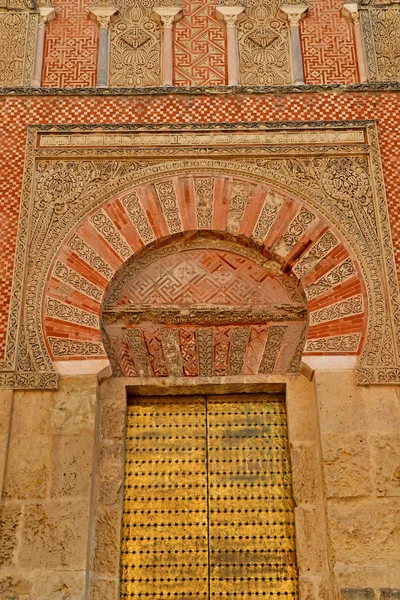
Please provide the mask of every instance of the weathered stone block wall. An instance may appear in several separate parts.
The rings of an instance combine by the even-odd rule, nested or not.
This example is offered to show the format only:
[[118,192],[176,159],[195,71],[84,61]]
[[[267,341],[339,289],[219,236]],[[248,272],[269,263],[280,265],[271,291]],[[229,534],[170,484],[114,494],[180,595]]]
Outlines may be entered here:
[[0,511],[0,599],[28,598],[33,600],[60,599],[78,600],[84,597],[90,511],[92,456],[93,449],[97,379],[92,376],[62,378],[58,392],[30,391],[3,393],[0,398],[0,481],[4,470],[2,502]]
[[118,599],[119,581],[120,549],[121,523],[123,496],[123,483],[125,460],[125,448],[126,392],[123,380],[111,379],[102,384],[100,391],[100,398],[98,403],[94,467],[95,476],[91,510],[93,517],[90,530],[91,548],[89,562],[90,572],[88,598],[92,600],[114,600]]
[[[0,486],[3,490],[0,512],[0,600],[84,600],[116,600],[118,593],[119,554],[124,456],[124,435],[127,379],[111,379],[101,385],[101,399],[97,402],[97,378],[92,376],[62,377],[59,391],[5,391],[0,397]],[[399,388],[384,386],[357,387],[353,371],[315,371],[313,383],[301,376],[287,379],[287,409],[296,514],[296,539],[300,581],[300,600],[384,600],[400,598],[400,409]]]
[[378,386],[356,387],[354,373],[350,371],[315,371],[315,384],[319,407],[322,454],[329,534],[332,551],[332,562],[337,584],[344,600],[400,598],[400,415],[399,388]]

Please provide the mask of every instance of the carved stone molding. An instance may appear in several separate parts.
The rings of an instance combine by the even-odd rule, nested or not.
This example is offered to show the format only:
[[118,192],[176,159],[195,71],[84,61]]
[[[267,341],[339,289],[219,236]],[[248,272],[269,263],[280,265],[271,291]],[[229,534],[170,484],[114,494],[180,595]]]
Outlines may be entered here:
[[[67,355],[70,351],[54,334],[47,347],[43,328],[44,300],[49,277],[60,261],[59,277],[65,277],[80,289],[89,304],[93,302],[100,306],[103,290],[118,267],[106,257],[97,255],[74,231],[86,220],[114,250],[120,264],[141,247],[138,240],[148,235],[146,244],[151,249],[158,237],[143,211],[144,196],[135,196],[138,186],[154,185],[154,198],[166,208],[165,235],[186,230],[185,216],[177,210],[180,202],[170,185],[171,178],[189,177],[196,178],[197,216],[206,229],[213,227],[215,213],[208,214],[208,179],[218,177],[238,180],[230,192],[232,211],[226,221],[227,234],[235,239],[240,229],[253,188],[262,185],[272,188],[259,208],[262,221],[250,225],[255,234],[240,233],[243,238],[259,249],[263,239],[275,232],[269,225],[287,197],[293,198],[294,209],[282,238],[274,242],[276,259],[293,271],[304,283],[310,301],[329,293],[330,286],[355,276],[354,269],[361,274],[361,285],[365,287],[366,331],[358,337],[324,342],[323,338],[308,344],[309,351],[352,351],[360,345],[358,376],[360,383],[393,383],[399,379],[397,340],[399,322],[399,299],[376,127],[373,122],[249,125],[250,132],[271,130],[295,132],[306,129],[310,131],[310,142],[303,145],[260,145],[257,155],[244,156],[245,135],[237,156],[235,146],[218,149],[219,157],[215,158],[212,143],[201,148],[201,157],[188,154],[189,145],[177,147],[172,157],[170,144],[147,148],[145,157],[142,148],[114,149],[107,155],[107,148],[91,147],[75,148],[73,158],[68,156],[68,146],[57,149],[41,147],[36,138],[51,130],[57,135],[99,132],[100,126],[76,128],[46,126],[29,128],[6,354],[0,377],[1,386],[47,387],[57,379],[49,352],[50,346]],[[123,232],[118,236],[106,216],[88,219],[89,213],[103,215],[103,207],[117,195],[123,200],[122,204],[138,225],[137,242],[132,238],[127,247]],[[84,277],[78,282],[74,273],[64,272],[62,257],[71,248],[103,275],[105,283],[99,288]],[[340,243],[350,250],[351,262],[338,262],[334,269],[306,284],[318,263]],[[364,131],[366,140],[354,141],[349,154],[349,144],[334,143],[315,146],[314,133],[327,131]],[[79,356],[97,356],[102,340],[93,333],[90,346],[79,346]],[[292,240],[294,236],[315,236],[310,248],[295,259],[298,242]],[[104,133],[139,133],[143,127],[111,126],[102,128]],[[81,309],[71,314],[71,326],[77,321],[90,327],[94,320]],[[199,324],[199,349],[207,338],[206,328]],[[59,305],[51,307],[52,315],[64,315],[66,309]],[[170,131],[192,131],[194,126],[170,126]],[[357,316],[358,304],[351,307],[337,307]],[[229,131],[246,131],[246,124],[229,126]],[[319,314],[313,319],[330,318],[328,314]],[[206,125],[201,125],[197,131],[211,129]],[[30,249],[31,263],[26,259]]]
[[174,86],[166,88],[160,85],[144,87],[140,86],[134,87],[110,87],[104,89],[97,87],[69,88],[38,88],[26,86],[22,87],[16,86],[0,86],[0,95],[21,96],[129,96],[164,96],[168,94],[187,96],[224,94],[235,95],[250,93],[258,95],[271,94],[279,95],[284,94],[312,93],[325,92],[348,92],[369,93],[385,91],[400,91],[400,85],[399,81],[374,81],[370,82],[344,85],[335,83],[316,85],[312,84],[296,85],[292,84],[282,85],[249,85],[227,86],[200,86],[186,87]]

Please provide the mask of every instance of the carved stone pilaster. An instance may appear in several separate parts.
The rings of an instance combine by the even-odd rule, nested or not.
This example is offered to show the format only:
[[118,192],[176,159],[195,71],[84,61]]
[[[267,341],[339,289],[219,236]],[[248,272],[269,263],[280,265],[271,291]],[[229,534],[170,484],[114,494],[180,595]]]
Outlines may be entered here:
[[223,5],[216,8],[217,16],[225,25],[227,32],[227,53],[228,75],[228,85],[239,85],[239,61],[238,50],[237,27],[238,21],[243,19],[245,8],[242,6],[229,6]]
[[162,85],[169,86],[173,86],[173,24],[182,17],[182,10],[180,7],[172,6],[158,6],[153,9],[153,15],[155,19],[161,21],[162,27]]
[[100,31],[99,32],[98,60],[97,65],[97,72],[96,87],[108,87],[109,55],[109,30],[111,18],[113,15],[117,13],[117,8],[115,5],[103,6],[98,6],[95,4],[88,9],[94,19],[98,22]]
[[282,12],[286,14],[288,19],[290,31],[291,49],[292,72],[293,82],[296,85],[304,84],[304,77],[303,60],[301,47],[299,26],[301,20],[305,15],[308,9],[308,5],[304,2],[300,2],[296,4],[291,4],[284,2],[281,7]]
[[363,83],[368,81],[365,55],[362,37],[360,18],[358,2],[346,2],[343,6],[343,14],[351,19],[353,26],[354,36],[356,48],[358,68],[359,72],[360,82]]
[[44,49],[45,35],[48,22],[52,21],[55,17],[55,9],[51,6],[43,6],[39,8],[39,19],[37,36],[36,41],[34,71],[32,81],[32,87],[41,87],[41,80],[43,64]]

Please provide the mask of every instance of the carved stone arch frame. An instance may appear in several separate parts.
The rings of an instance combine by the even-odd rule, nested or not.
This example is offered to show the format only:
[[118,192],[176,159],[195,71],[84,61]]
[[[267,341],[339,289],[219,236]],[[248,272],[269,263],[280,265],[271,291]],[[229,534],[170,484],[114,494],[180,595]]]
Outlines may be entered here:
[[146,378],[137,379],[114,377],[101,381],[97,398],[96,425],[90,516],[85,598],[89,600],[119,600],[122,519],[123,515],[123,487],[125,464],[125,434],[127,401],[128,393],[146,396],[185,395],[195,394],[278,393],[285,395],[295,511],[296,556],[299,580],[299,600],[317,599],[336,600],[338,596],[334,578],[324,494],[323,472],[319,434],[318,405],[313,383],[301,375],[280,377],[263,376],[253,377],[232,377],[222,382],[217,378],[196,378],[189,382],[187,378],[176,378],[168,382]]
[[[204,146],[199,132],[213,130],[213,125],[173,126],[36,126],[29,127],[8,334],[5,360],[0,366],[1,387],[28,387],[51,388],[57,386],[57,375],[45,347],[40,315],[43,290],[51,262],[74,225],[92,210],[114,195],[141,182],[162,178],[167,173],[197,173],[214,172],[241,175],[255,181],[266,182],[294,194],[319,213],[340,232],[357,257],[363,271],[368,300],[369,318],[367,341],[358,366],[359,383],[393,383],[399,380],[397,337],[399,324],[398,288],[380,157],[376,124],[370,121],[354,122],[214,125],[221,133],[226,144],[216,148],[210,145],[210,136],[206,136]],[[182,150],[167,143],[151,147],[125,146],[123,134],[134,139],[144,129],[153,133],[160,129],[164,137],[182,135],[188,144],[193,137],[189,158],[181,158]],[[48,182],[50,174],[67,162],[72,173],[78,172],[78,184],[71,183],[73,198],[67,206],[65,200],[57,201]],[[361,199],[344,190],[329,195],[328,190],[355,173],[360,173],[361,187],[369,180]],[[44,210],[49,211],[51,228],[47,222],[37,215]],[[81,147],[76,147],[76,134],[80,135]],[[112,136],[113,147],[107,144],[107,136]]]

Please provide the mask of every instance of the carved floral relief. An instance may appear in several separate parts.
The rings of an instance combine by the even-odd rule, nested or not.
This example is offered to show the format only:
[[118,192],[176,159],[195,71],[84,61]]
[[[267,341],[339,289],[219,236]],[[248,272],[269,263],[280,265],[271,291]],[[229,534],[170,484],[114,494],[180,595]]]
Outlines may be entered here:
[[238,33],[240,81],[243,85],[282,85],[291,83],[289,39],[289,31],[280,9],[280,0],[246,0],[244,4],[246,8],[246,18],[238,24]]
[[391,81],[400,79],[400,6],[396,3],[390,5],[386,2],[384,5],[374,2],[367,6],[363,6],[361,11],[361,18],[363,30],[365,51],[369,78],[372,81]]
[[30,85],[32,75],[38,18],[38,14],[29,11],[0,10],[0,86],[6,87]]
[[110,38],[110,86],[121,87],[135,87],[158,86],[160,82],[161,40],[161,33],[159,25],[151,18],[152,9],[156,2],[152,0],[128,2],[127,0],[118,1],[118,16],[111,25]]

